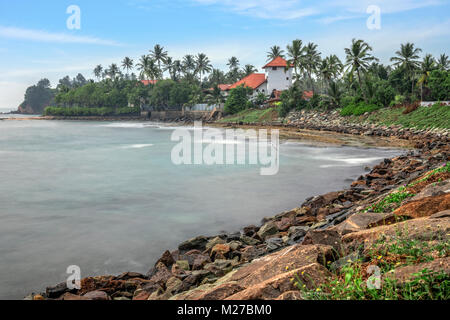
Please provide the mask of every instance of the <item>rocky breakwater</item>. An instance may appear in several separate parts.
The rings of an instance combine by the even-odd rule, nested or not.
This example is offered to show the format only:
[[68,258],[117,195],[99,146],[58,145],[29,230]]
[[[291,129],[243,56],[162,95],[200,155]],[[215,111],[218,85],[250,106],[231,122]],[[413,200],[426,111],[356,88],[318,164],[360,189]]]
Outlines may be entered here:
[[[446,135],[427,139],[420,138],[421,149],[393,159],[386,159],[367,174],[360,177],[347,189],[307,199],[300,207],[263,220],[261,225],[244,227],[240,232],[219,235],[211,237],[201,236],[185,241],[175,251],[166,251],[147,274],[127,272],[117,276],[90,277],[82,280],[80,290],[69,291],[65,284],[47,288],[45,293],[31,295],[26,299],[95,300],[191,300],[226,299],[236,300],[257,299],[305,299],[305,290],[313,290],[333,279],[339,278],[339,270],[349,261],[359,260],[365,263],[379,264],[381,260],[370,254],[382,234],[384,244],[394,241],[399,229],[409,229],[408,238],[426,242],[430,249],[437,242],[448,243],[450,227],[450,174],[447,162],[450,154],[450,145]],[[406,282],[412,275],[425,268],[448,273],[450,269],[448,245],[445,249],[438,254],[430,252],[430,259],[423,260],[419,258],[408,264],[403,255],[398,256],[397,268],[385,276]],[[303,291],[298,289],[301,283]]]

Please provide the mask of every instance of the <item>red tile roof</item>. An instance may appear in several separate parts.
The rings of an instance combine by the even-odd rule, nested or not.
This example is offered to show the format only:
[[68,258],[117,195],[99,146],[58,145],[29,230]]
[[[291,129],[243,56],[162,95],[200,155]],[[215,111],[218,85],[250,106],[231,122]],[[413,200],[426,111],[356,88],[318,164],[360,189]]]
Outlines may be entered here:
[[232,85],[227,89],[229,90],[235,88],[241,85],[245,85],[243,86],[248,87],[255,89],[267,81],[266,78],[265,74],[261,73],[253,73]]
[[308,100],[312,99],[314,95],[314,92],[312,91],[304,91],[303,95],[303,99]]
[[232,85],[228,84],[219,84],[218,86],[221,91],[225,91],[229,89]]
[[141,80],[141,82],[145,85],[153,84],[153,85],[157,83],[159,81],[157,80]]
[[271,67],[286,67],[287,65],[287,61],[281,57],[277,56],[279,57],[277,57],[263,67],[263,69]]

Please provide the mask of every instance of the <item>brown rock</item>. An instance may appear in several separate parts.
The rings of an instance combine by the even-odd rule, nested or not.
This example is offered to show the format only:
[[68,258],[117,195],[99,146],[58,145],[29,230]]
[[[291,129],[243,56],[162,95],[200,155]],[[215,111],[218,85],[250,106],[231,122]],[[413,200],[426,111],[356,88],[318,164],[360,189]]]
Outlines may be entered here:
[[331,246],[337,252],[342,252],[342,247],[341,236],[337,231],[329,229],[324,230],[310,230],[306,235],[301,245],[324,245]]
[[170,251],[166,251],[162,256],[157,262],[156,264],[160,263],[160,262],[164,264],[166,267],[170,268],[175,262],[175,261]]
[[198,300],[224,300],[224,299],[233,295],[245,289],[238,284],[236,283],[226,283],[216,287],[211,290],[204,293],[195,298]]
[[450,257],[444,257],[446,258],[437,259],[433,261],[416,265],[402,267],[394,270],[394,271],[389,273],[385,275],[384,279],[388,278],[389,279],[397,281],[398,284],[401,284],[413,279],[415,275],[421,272],[426,269],[428,271],[432,273],[437,272],[437,273],[442,272],[450,274]]
[[61,298],[61,300],[70,301],[77,301],[88,300],[92,300],[86,297],[80,296],[66,292]]
[[410,202],[404,205],[395,211],[395,215],[400,216],[405,216],[409,217],[414,218],[428,217],[436,213],[444,211],[450,209],[450,193],[445,194],[433,197],[428,197],[415,201]]
[[403,221],[402,219],[392,213],[385,213],[363,212],[359,212],[349,217],[343,222],[335,227],[334,229],[340,233],[341,235],[345,235],[350,233],[359,231],[371,228],[382,225],[387,225],[392,224]]
[[230,252],[230,246],[226,244],[218,244],[214,246],[211,251],[211,257],[215,257],[216,255],[220,255],[224,257],[226,257],[224,256]]
[[141,292],[137,294],[137,295],[133,297],[133,300],[140,301],[144,301],[148,300],[151,294],[150,292],[145,291],[141,291]]
[[103,301],[110,300],[110,298],[106,292],[97,290],[97,291],[88,292],[82,296],[91,300],[98,301]]
[[293,300],[303,300],[301,296],[301,294],[299,290],[294,290],[296,291],[289,291],[284,293],[279,296],[276,300],[282,300],[286,301]]

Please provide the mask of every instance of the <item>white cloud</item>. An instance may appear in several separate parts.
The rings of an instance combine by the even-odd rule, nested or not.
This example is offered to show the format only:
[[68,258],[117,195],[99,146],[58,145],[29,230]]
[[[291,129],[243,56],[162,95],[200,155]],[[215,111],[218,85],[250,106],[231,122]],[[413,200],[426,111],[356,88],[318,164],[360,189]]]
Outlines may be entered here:
[[65,33],[51,33],[46,31],[11,27],[0,26],[0,37],[12,39],[25,40],[41,42],[63,43],[84,44],[101,45],[112,46],[116,46],[121,45],[114,41],[101,39],[99,38],[87,36],[81,36],[73,35]]
[[236,13],[240,14],[264,19],[268,19],[291,20],[314,15],[319,12],[314,8],[301,6],[301,1],[297,0],[218,0],[192,0],[195,2],[202,5],[216,5],[224,8]]

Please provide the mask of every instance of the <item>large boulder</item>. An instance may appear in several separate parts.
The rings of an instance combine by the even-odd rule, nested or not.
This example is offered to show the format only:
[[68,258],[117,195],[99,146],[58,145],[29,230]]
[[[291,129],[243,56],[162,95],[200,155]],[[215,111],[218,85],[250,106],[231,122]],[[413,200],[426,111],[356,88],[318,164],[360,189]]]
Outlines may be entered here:
[[444,257],[446,258],[437,259],[430,262],[420,264],[416,265],[406,266],[395,269],[391,272],[387,273],[384,277],[384,279],[388,279],[395,280],[397,284],[402,284],[408,281],[413,279],[416,275],[425,270],[431,273],[438,273],[443,272],[450,275],[450,257]]
[[398,209],[394,213],[398,216],[405,216],[415,218],[428,217],[436,213],[450,209],[450,193],[445,193],[438,196],[427,197],[419,200],[409,202]]
[[342,247],[341,236],[336,230],[326,229],[324,230],[310,230],[306,235],[302,243],[304,245],[325,245],[330,246],[337,252],[342,252]]
[[180,244],[178,249],[185,252],[191,250],[197,250],[204,251],[208,240],[207,238],[203,236],[198,236],[200,237],[193,238],[184,242]]
[[261,239],[265,239],[270,236],[275,235],[277,232],[278,234],[278,229],[275,223],[273,222],[268,222],[263,226],[261,227],[257,233],[257,234]]
[[386,225],[395,223],[399,222],[400,218],[392,213],[386,213],[364,212],[359,212],[354,214],[349,217],[343,222],[332,228],[337,231],[342,235],[345,235],[350,233],[359,231],[371,228],[382,225]]

